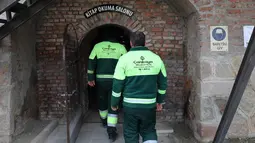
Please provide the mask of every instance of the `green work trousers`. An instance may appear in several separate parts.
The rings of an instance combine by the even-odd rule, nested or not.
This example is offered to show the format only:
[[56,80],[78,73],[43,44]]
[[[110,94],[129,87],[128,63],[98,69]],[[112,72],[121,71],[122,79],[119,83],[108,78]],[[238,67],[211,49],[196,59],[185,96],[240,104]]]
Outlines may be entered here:
[[156,121],[156,109],[137,109],[126,107],[124,105],[124,125],[123,129],[125,141],[125,143],[139,143],[139,135],[141,135],[144,143],[157,143],[157,136],[155,127]]
[[98,81],[96,82],[97,90],[98,102],[99,108],[99,112],[101,119],[106,119],[107,117],[107,126],[110,127],[116,127],[118,120],[118,112],[111,109],[111,105],[112,87],[112,81]]

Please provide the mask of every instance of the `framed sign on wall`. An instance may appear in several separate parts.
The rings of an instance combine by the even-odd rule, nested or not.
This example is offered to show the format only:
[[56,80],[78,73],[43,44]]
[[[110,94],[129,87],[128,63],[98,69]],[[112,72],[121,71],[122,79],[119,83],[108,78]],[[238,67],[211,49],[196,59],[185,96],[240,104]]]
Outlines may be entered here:
[[211,51],[228,51],[228,26],[211,26],[210,29],[210,39],[211,47]]
[[247,48],[249,42],[254,28],[254,26],[250,26],[246,25],[248,26],[243,26],[243,30],[244,42],[244,47]]

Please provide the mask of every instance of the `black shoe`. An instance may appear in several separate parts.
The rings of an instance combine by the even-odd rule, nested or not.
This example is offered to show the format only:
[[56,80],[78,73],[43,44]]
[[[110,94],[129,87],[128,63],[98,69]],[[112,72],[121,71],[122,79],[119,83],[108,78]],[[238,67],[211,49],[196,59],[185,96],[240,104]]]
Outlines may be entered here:
[[118,135],[117,132],[114,132],[109,134],[109,138],[110,142],[115,142],[117,138]]
[[117,136],[118,136],[116,127],[108,127],[107,130],[110,142],[115,142],[117,138]]

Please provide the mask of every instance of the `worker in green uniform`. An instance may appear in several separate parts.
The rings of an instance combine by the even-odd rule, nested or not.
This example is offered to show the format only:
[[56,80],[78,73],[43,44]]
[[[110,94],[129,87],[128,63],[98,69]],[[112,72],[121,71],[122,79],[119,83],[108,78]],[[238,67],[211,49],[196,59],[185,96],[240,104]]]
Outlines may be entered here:
[[125,47],[121,44],[117,43],[116,40],[111,40],[103,41],[95,45],[89,57],[88,68],[88,85],[94,87],[96,84],[97,95],[98,99],[99,111],[100,116],[103,126],[106,127],[107,125],[107,130],[109,137],[110,140],[115,141],[117,136],[116,124],[117,124],[118,119],[117,115],[117,111],[114,111],[111,109],[110,100],[111,102],[112,85],[114,70],[118,60],[121,56],[127,52]]
[[118,109],[118,105],[121,95],[123,95],[124,123],[123,127],[124,133],[125,143],[139,143],[139,133],[143,139],[143,143],[157,143],[157,136],[155,127],[156,121],[156,110],[162,110],[162,104],[166,93],[167,83],[167,76],[164,64],[160,57],[149,50],[145,45],[145,35],[141,32],[136,32],[131,34],[130,41],[132,47],[131,50],[120,58],[115,69],[114,77],[113,82],[113,88],[111,102],[112,109],[116,111]]

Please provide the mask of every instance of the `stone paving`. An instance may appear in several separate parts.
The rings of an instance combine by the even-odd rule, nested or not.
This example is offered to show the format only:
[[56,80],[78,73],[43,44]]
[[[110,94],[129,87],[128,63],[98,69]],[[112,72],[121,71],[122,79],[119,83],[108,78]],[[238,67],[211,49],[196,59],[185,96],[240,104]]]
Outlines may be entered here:
[[[98,123],[85,123],[82,127],[79,135],[76,141],[76,143],[109,143],[106,131],[106,129],[101,127],[102,126]],[[193,136],[193,135],[191,131],[185,124],[181,123],[176,123],[171,125],[174,129],[174,133],[170,134],[167,136],[163,135],[159,135],[159,138],[158,143],[200,143]],[[222,143],[255,143],[255,138],[250,138],[252,139],[227,139]],[[118,125],[118,130],[119,136],[115,143],[124,143],[124,139],[122,135],[123,135],[122,128],[121,124]]]
[[[109,143],[107,133],[105,128],[102,127],[100,123],[85,123],[82,127],[79,135],[76,141],[76,143]],[[114,142],[117,143],[124,143],[123,132],[122,125],[119,124],[117,128],[119,134],[118,139]],[[159,142],[162,143],[170,143],[171,141],[169,137],[165,136],[160,136],[159,138]]]
[[[78,138],[76,139],[76,143],[108,143],[108,139],[107,135],[106,130],[105,128],[102,128],[100,123],[84,123],[80,131]],[[185,124],[181,123],[177,123],[173,124],[168,124],[174,129],[174,133],[168,134],[169,135],[164,135],[160,134],[158,143],[199,143],[193,136],[192,132]],[[27,131],[27,133],[23,135],[15,141],[12,143],[27,143],[31,141],[33,134],[39,133],[33,129],[34,130],[31,130]],[[234,139],[226,140],[222,143],[255,143],[255,138],[252,138],[248,139]],[[124,143],[122,128],[122,124],[118,124],[118,131],[119,135],[118,140],[114,143]],[[65,128],[63,128],[61,132],[65,132]],[[63,134],[63,137],[65,137],[65,134]],[[59,143],[63,143],[61,140]],[[42,124],[39,123],[41,127]],[[161,126],[160,129],[162,128]]]

